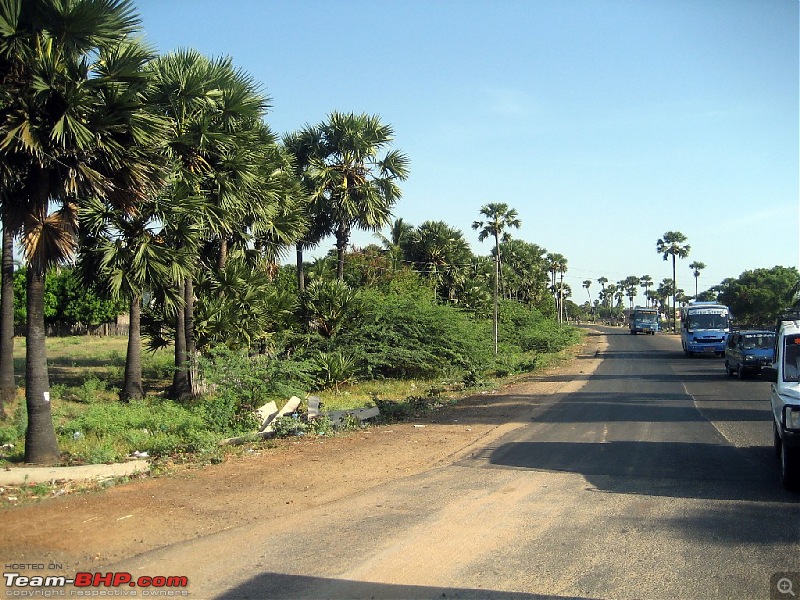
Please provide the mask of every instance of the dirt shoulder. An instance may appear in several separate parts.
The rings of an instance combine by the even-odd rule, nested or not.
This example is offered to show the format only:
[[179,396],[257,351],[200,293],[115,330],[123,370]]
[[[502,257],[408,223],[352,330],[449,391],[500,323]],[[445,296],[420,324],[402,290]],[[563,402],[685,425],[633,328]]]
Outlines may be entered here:
[[98,492],[52,498],[0,511],[0,558],[6,563],[61,563],[65,572],[92,569],[149,551],[209,534],[283,516],[325,504],[392,480],[449,464],[535,417],[536,412],[557,401],[558,397],[579,387],[600,362],[594,357],[605,344],[605,336],[590,334],[574,352],[575,358],[565,364],[531,376],[529,380],[468,398],[436,411],[432,416],[410,422],[377,426],[332,438],[281,439],[271,448],[255,449],[216,465],[180,471],[166,476],[141,479]]

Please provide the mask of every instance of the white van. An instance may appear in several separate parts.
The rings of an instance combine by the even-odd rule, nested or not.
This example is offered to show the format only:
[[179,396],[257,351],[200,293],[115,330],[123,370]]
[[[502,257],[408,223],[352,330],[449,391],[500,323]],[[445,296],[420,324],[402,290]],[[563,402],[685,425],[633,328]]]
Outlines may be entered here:
[[765,367],[762,371],[763,377],[771,382],[771,404],[773,417],[774,442],[776,454],[780,458],[782,484],[787,488],[793,488],[800,484],[800,319],[782,321],[776,334],[774,360],[771,367]]

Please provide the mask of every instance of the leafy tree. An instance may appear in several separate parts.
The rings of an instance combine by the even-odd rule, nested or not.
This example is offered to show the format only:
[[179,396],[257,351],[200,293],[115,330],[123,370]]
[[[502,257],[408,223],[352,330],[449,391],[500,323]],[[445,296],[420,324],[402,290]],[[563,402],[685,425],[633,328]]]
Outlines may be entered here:
[[[556,301],[559,322],[562,322],[564,317],[564,299],[560,292],[564,289],[563,284],[563,277],[567,270],[567,259],[562,254],[556,253],[548,254],[549,269],[552,275],[553,281],[553,290]],[[561,285],[556,285],[556,275],[560,275],[560,279]]]
[[656,290],[655,293],[661,306],[661,311],[667,313],[669,308],[669,297],[670,297],[676,294],[675,284],[673,280],[669,278],[664,278]]
[[334,224],[330,214],[326,212],[326,207],[323,197],[315,194],[315,184],[312,178],[312,158],[318,150],[316,146],[317,134],[313,128],[307,128],[299,132],[295,132],[285,135],[283,139],[283,145],[288,155],[292,157],[294,172],[303,197],[303,204],[307,227],[306,233],[296,244],[296,273],[298,290],[302,293],[305,289],[304,251],[316,247],[326,237],[334,232]]
[[[234,66],[230,58],[209,59],[192,50],[185,50],[161,57],[150,64],[155,90],[152,101],[170,118],[172,130],[167,145],[175,166],[173,182],[166,192],[173,203],[187,203],[196,198],[202,199],[197,211],[183,212],[181,220],[168,223],[166,231],[174,231],[169,238],[177,251],[213,248],[216,258],[206,261],[218,269],[224,268],[229,245],[233,240],[245,244],[253,234],[256,248],[273,252],[272,243],[294,243],[299,236],[297,211],[280,208],[295,196],[293,192],[285,193],[291,180],[289,162],[275,148],[277,142],[261,120],[269,102],[249,75]],[[196,352],[194,313],[194,279],[204,265],[199,260],[194,269],[176,286],[185,301],[176,307],[175,332],[175,372],[171,394],[177,398],[195,394],[192,376]]]
[[681,232],[675,231],[668,231],[662,237],[657,240],[656,247],[657,253],[662,254],[666,262],[671,256],[673,276],[672,280],[675,285],[675,289],[673,292],[673,300],[672,323],[673,329],[677,329],[676,322],[676,292],[677,288],[676,269],[676,258],[686,258],[690,251],[691,246],[683,243],[688,239]]
[[781,312],[792,304],[791,291],[800,278],[800,274],[795,267],[776,266],[769,269],[763,268],[745,271],[737,278],[727,278],[719,286],[718,301],[729,306],[739,326],[765,327],[773,325]]
[[689,266],[692,270],[695,281],[695,299],[699,298],[698,297],[698,279],[700,275],[700,271],[706,267],[705,263],[698,261],[693,261]]

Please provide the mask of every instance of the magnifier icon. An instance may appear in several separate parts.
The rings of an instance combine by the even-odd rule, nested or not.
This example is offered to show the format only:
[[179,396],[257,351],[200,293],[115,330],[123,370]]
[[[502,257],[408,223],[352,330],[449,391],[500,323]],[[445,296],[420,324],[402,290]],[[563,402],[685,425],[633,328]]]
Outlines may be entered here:
[[794,597],[797,597],[793,590],[793,583],[791,579],[783,577],[777,581],[777,589],[780,594],[788,594]]

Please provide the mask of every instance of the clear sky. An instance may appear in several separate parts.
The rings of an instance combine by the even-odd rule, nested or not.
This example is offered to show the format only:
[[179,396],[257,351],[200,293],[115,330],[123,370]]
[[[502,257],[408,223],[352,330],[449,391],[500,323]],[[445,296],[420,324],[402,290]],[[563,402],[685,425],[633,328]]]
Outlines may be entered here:
[[[671,265],[655,252],[656,240],[669,230],[682,231],[692,248],[688,259],[678,262],[678,285],[692,295],[695,286],[689,265],[695,259],[708,265],[699,279],[700,291],[750,269],[800,263],[799,168],[798,0],[186,0],[137,0],[145,35],[160,53],[191,47],[211,57],[226,55],[258,81],[272,102],[266,121],[278,135],[322,122],[331,111],[377,114],[395,129],[395,146],[410,158],[410,174],[393,214],[414,225],[439,219],[462,231],[477,254],[490,254],[489,242],[479,243],[471,225],[487,202],[504,202],[518,211],[523,226],[511,234],[568,258],[567,281],[578,303],[587,298],[580,282],[591,278],[594,298],[602,275],[612,281],[648,274],[657,282],[672,276]],[[378,240],[362,232],[352,240],[362,246]],[[334,244],[330,238],[316,254],[321,255]]]

